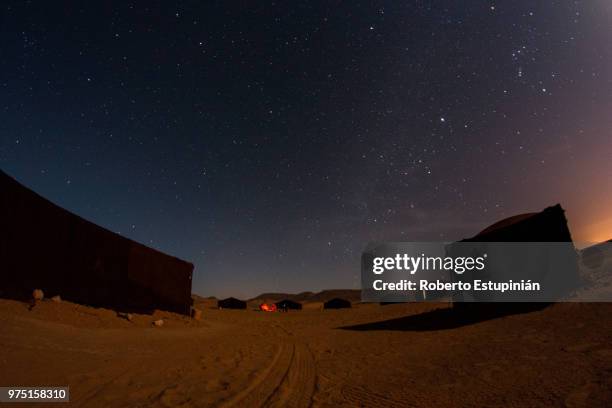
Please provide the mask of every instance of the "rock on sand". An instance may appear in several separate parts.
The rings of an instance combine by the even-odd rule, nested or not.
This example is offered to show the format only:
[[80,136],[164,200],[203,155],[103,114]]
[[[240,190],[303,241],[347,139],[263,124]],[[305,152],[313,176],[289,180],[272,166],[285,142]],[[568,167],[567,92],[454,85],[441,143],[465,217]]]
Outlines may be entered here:
[[42,300],[44,297],[44,292],[40,289],[34,289],[32,295],[33,299],[37,301]]

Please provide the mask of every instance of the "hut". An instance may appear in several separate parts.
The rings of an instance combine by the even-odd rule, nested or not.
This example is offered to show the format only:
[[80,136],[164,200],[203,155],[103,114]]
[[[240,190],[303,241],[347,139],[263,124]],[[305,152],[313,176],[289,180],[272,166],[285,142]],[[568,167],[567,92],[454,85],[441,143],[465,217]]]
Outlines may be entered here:
[[285,299],[275,303],[278,310],[284,310],[282,311],[293,310],[301,310],[302,308],[302,304],[298,302],[289,299]]
[[548,207],[539,213],[529,213],[521,214],[509,217],[495,223],[486,228],[472,238],[464,239],[463,242],[572,242],[572,238],[567,223],[564,211],[560,204]]
[[336,309],[347,308],[351,308],[351,302],[347,300],[340,298],[334,298],[329,300],[324,303],[324,309]]
[[[547,290],[531,294],[533,301],[545,303],[565,296],[578,284],[577,253],[574,247],[563,208],[557,204],[536,213],[529,213],[512,216],[495,223],[483,230],[475,236],[447,246],[446,253],[451,256],[470,256],[476,248],[483,253],[491,255],[487,261],[485,270],[468,272],[460,276],[470,279],[493,279],[499,281],[530,279],[540,283]],[[501,294],[483,291],[462,291],[455,296],[455,300],[488,302],[516,301],[523,302],[523,309],[536,305],[521,299],[524,295],[521,291]],[[499,243],[516,243],[502,248]],[[531,249],[538,248],[536,243],[540,243],[541,247],[536,252]],[[533,265],[538,265],[537,271],[533,271]],[[452,273],[452,279],[458,279],[456,275]]]
[[219,309],[245,309],[247,308],[247,304],[245,301],[237,299],[233,297],[228,297],[230,298],[223,299],[218,301],[217,305]]
[[191,290],[193,265],[187,262],[145,246],[90,222],[54,204],[21,184],[0,170],[0,222],[2,232],[0,236],[0,268],[2,275],[0,282],[0,294],[4,297],[22,299],[29,297],[35,288],[42,289],[47,296],[60,295],[62,299],[93,306],[146,313],[158,309],[171,311],[189,315],[192,305]]

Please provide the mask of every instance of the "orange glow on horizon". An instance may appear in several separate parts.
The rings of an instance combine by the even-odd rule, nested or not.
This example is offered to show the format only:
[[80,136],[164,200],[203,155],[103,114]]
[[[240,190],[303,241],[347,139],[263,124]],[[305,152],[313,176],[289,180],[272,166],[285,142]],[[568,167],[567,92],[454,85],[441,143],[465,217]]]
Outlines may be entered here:
[[573,239],[577,242],[599,243],[602,242],[607,241],[612,239],[612,217],[591,223],[583,226],[582,228],[577,228],[576,235],[577,236]]

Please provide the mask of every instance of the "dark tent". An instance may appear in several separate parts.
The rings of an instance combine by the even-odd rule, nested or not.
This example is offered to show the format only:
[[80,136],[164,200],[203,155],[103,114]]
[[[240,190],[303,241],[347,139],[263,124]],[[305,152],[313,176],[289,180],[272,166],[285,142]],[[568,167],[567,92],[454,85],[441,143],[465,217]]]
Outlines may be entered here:
[[[537,213],[530,213],[512,216],[495,223],[471,238],[460,241],[464,243],[483,243],[480,248],[485,248],[489,245],[493,246],[500,242],[531,243],[569,243],[558,247],[553,258],[547,252],[537,253],[538,258],[524,258],[530,260],[525,262],[540,262],[542,266],[537,276],[533,275],[526,276],[522,275],[524,269],[519,267],[507,268],[505,263],[500,262],[489,267],[483,272],[476,271],[463,276],[485,279],[493,272],[497,277],[504,276],[517,281],[521,278],[547,282],[548,293],[560,298],[567,294],[578,281],[577,256],[564,212],[563,208],[558,204]],[[526,302],[507,305],[497,302],[495,308],[500,309],[504,308],[510,311],[521,309],[525,310],[541,308],[545,306],[546,302],[538,303]],[[488,293],[484,292],[479,293],[465,291],[457,295],[459,299],[466,299],[466,295],[480,301],[487,301]],[[460,256],[462,251],[470,251],[469,247],[463,247],[459,244],[452,244],[447,247],[447,255]],[[561,268],[556,268],[555,264],[563,264],[563,276],[559,275]],[[454,305],[468,308],[467,304],[459,304]],[[522,258],[516,258],[517,263],[521,262]],[[513,295],[509,292],[508,299]]]
[[351,302],[347,300],[339,298],[334,298],[324,303],[324,309],[336,309],[347,308],[351,308]]
[[463,240],[465,242],[572,242],[572,238],[567,223],[563,208],[558,203],[556,205],[549,207],[538,213],[529,213],[512,216],[495,223],[483,230],[475,236],[471,238]]
[[31,296],[33,288],[43,289],[45,296],[60,295],[62,299],[94,306],[141,312],[152,312],[155,308],[189,315],[192,304],[191,293],[193,265],[133,241],[94,224],[52,203],[19,183],[0,170],[0,268],[2,275],[0,282],[0,295],[7,298],[25,299]]
[[275,303],[277,308],[280,310],[301,310],[302,308],[302,304],[288,299],[285,299]]
[[232,297],[224,299],[218,301],[218,308],[223,309],[246,309],[248,304],[244,301]]

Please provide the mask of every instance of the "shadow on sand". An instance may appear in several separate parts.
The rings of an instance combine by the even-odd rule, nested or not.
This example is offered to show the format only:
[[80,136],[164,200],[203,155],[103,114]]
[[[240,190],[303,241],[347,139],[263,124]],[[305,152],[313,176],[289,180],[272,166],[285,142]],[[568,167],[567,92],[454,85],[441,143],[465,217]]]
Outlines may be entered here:
[[546,308],[551,303],[506,303],[484,304],[467,304],[463,303],[451,308],[438,309],[419,314],[386,320],[349,326],[340,327],[337,329],[359,331],[376,331],[380,330],[397,331],[433,331],[453,329],[469,325],[510,315],[526,313],[537,311]]

